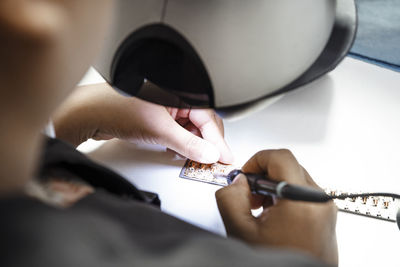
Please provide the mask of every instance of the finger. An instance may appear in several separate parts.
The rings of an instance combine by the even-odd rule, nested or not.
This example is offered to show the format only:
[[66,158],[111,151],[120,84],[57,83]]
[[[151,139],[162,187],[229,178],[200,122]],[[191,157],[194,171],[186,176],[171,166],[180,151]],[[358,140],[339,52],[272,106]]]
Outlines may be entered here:
[[[269,206],[271,201],[270,198],[270,197],[265,196],[256,194],[252,194],[250,200],[250,207],[253,211],[253,209],[257,209],[266,205]],[[241,175],[239,174],[234,178],[233,183],[237,183],[237,179],[239,179]]]
[[224,137],[224,127],[223,120],[214,112],[213,112],[214,114],[214,118],[217,124],[222,136]]
[[219,210],[227,231],[228,235],[232,235],[237,237],[246,239],[250,238],[256,234],[257,227],[255,226],[256,221],[251,212],[253,195],[252,195],[246,178],[241,173],[234,181],[231,185],[221,189],[216,192],[216,199]]
[[262,205],[264,209],[266,209],[274,205],[275,205],[276,201],[276,199],[272,196],[269,196],[265,197],[263,201],[263,205]]
[[303,169],[296,159],[290,151],[285,149],[283,150],[267,150],[261,151],[255,154],[242,168],[243,172],[254,173],[266,173],[270,179],[289,182],[295,184],[303,185],[307,184],[303,170]]
[[306,180],[309,185],[316,188],[321,189],[322,189],[312,178],[304,167],[302,167],[305,177]]
[[185,118],[179,118],[175,120],[177,121],[176,122],[183,127],[184,127],[190,123],[191,123],[189,119]]
[[218,124],[213,112],[209,110],[197,110],[191,109],[189,116],[190,121],[199,129],[201,133],[203,138],[208,141],[215,145],[218,149],[220,153],[219,161],[227,164],[231,164],[234,160],[233,155],[226,142],[223,136],[223,131]]
[[218,161],[220,157],[220,153],[216,146],[210,142],[204,139],[199,137],[187,130],[182,127],[170,117],[170,120],[166,126],[166,129],[163,134],[160,141],[161,144],[166,146],[180,154],[192,160],[207,164],[214,163]]
[[200,130],[195,126],[191,123],[188,123],[184,126],[183,126],[186,130],[199,137],[202,138],[202,136]]
[[179,110],[178,108],[166,107],[167,112],[171,115],[171,117],[175,119],[177,118],[177,113],[178,115]]

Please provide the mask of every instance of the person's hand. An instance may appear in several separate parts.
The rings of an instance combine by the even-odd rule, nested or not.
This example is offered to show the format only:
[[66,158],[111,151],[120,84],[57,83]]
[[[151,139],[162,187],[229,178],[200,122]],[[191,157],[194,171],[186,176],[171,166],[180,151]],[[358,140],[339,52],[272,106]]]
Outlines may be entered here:
[[[285,248],[301,250],[309,253],[327,263],[337,265],[338,261],[337,246],[335,228],[337,210],[333,202],[320,204],[314,203],[298,202],[280,199],[274,205],[271,198],[252,195],[246,177],[242,174],[235,179],[231,185],[217,191],[216,196],[217,202],[228,236],[233,236],[253,245]],[[242,172],[267,174],[271,179],[288,182],[288,183],[319,188],[306,171],[297,161],[291,152],[287,150],[268,150],[259,152],[250,159],[242,168]],[[264,206],[264,210],[257,218],[252,215],[251,210]]]
[[213,163],[219,161],[225,163],[232,163],[233,156],[224,139],[224,132],[222,120],[211,110],[204,110],[168,108],[147,102],[134,97],[130,98],[121,96],[106,84],[97,84],[78,88],[57,111],[53,117],[57,137],[67,141],[76,146],[90,138],[101,140],[107,140],[115,137],[133,142],[140,142],[163,145],[190,159],[204,163]]

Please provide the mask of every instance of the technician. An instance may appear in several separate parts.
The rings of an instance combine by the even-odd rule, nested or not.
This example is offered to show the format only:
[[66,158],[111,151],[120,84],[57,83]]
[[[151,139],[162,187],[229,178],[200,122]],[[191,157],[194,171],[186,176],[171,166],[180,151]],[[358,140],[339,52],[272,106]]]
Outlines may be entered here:
[[[132,186],[117,174],[89,160],[72,147],[89,138],[102,139],[119,138],[130,141],[162,144],[190,158],[204,162],[231,162],[233,158],[223,138],[222,121],[211,111],[169,109],[118,95],[106,85],[96,85],[77,89],[68,99],[71,92],[91,64],[98,51],[109,21],[113,1],[105,0],[43,0],[39,1],[21,0],[1,0],[0,5],[0,122],[1,126],[0,177],[0,266],[320,266],[326,264],[337,265],[337,248],[335,231],[336,209],[333,204],[313,204],[280,200],[272,206],[271,200],[252,196],[245,178],[239,176],[232,185],[218,191],[216,195],[218,206],[228,234],[227,238],[214,235],[164,213],[151,204],[157,202]],[[242,170],[249,172],[266,173],[273,179],[284,180],[296,184],[318,187],[292,154],[286,150],[260,151],[246,163]],[[41,133],[49,117],[53,118],[57,137],[66,141],[46,140]],[[254,219],[250,210],[261,206],[265,209],[260,217]]]

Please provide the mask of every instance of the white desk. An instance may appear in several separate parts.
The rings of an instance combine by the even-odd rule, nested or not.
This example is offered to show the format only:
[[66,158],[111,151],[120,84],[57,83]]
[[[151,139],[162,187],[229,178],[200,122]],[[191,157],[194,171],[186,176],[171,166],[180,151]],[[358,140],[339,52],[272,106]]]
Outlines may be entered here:
[[[258,150],[276,148],[289,148],[317,182],[326,186],[341,188],[358,188],[362,190],[380,190],[400,193],[400,74],[352,59],[347,58],[339,67],[326,77],[302,89],[289,94],[275,104],[258,113],[236,122],[225,122],[227,140],[233,151],[238,164],[242,164]],[[217,233],[226,234],[215,203],[214,193],[219,187],[178,178],[179,173],[185,161],[174,159],[174,155],[161,147],[129,144],[119,141],[110,141],[90,153],[90,157],[101,162],[122,174],[142,189],[156,192],[160,195],[163,210],[194,224]],[[396,224],[339,212],[337,226],[340,260],[340,266],[400,266],[398,258],[400,234]],[[95,82],[100,80],[92,74],[85,78]],[[83,151],[94,144],[89,143]]]

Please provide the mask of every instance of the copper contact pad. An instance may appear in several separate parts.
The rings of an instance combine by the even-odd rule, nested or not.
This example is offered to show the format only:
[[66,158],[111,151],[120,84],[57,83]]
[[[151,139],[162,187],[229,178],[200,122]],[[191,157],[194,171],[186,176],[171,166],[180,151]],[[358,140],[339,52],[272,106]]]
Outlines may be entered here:
[[[204,164],[196,162],[191,160],[187,160],[180,173],[179,177],[186,179],[188,179],[206,183],[218,185],[223,186],[227,186],[228,184],[227,180],[224,178],[222,176],[227,176],[232,170],[237,169],[232,165],[228,165],[219,163],[209,164]],[[214,177],[216,176],[220,176],[222,177]]]

